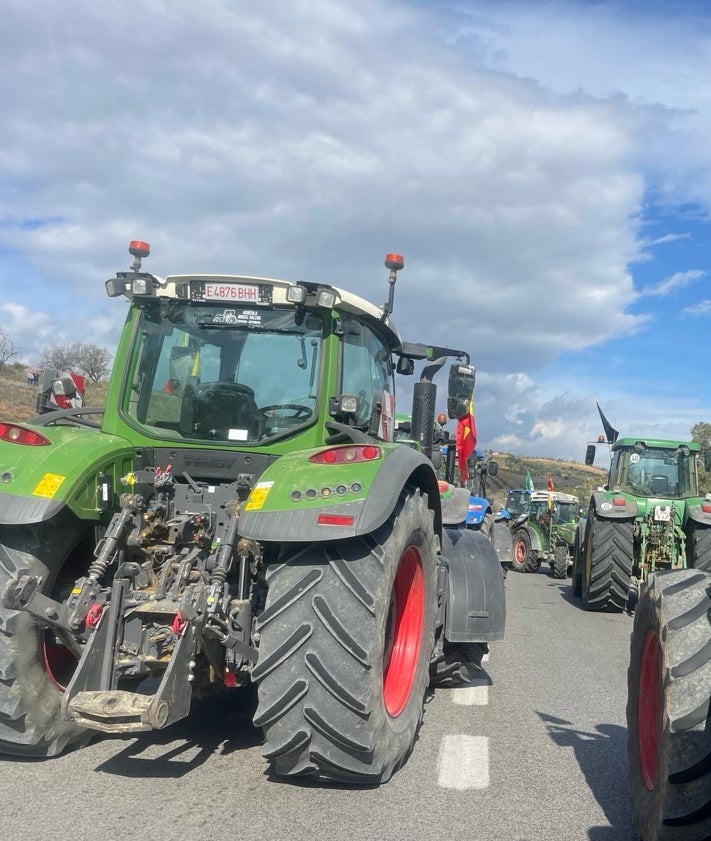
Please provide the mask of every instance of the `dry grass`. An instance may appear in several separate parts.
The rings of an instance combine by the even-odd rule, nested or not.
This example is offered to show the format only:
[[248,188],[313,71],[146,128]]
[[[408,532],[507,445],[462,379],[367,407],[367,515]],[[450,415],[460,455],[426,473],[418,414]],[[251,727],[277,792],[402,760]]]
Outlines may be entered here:
[[[6,365],[0,371],[0,420],[11,421],[27,421],[36,415],[36,404],[39,391],[39,387],[28,387],[25,380],[26,372],[26,367],[21,365]],[[105,402],[107,382],[95,383],[86,381],[85,406],[103,406]]]

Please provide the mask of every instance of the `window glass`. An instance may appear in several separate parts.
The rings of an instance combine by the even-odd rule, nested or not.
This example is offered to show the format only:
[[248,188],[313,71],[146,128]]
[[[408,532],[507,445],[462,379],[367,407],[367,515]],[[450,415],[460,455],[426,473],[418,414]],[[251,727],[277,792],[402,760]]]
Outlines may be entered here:
[[[343,322],[341,393],[358,396],[358,407],[354,425],[361,427],[368,427],[373,409],[378,404],[382,405],[394,397],[392,361],[390,352],[387,346],[367,325],[347,317]],[[385,406],[385,414],[392,418],[393,405]],[[386,396],[385,402],[383,396],[385,392]]]
[[185,302],[172,302],[166,319],[159,318],[157,307],[148,307],[141,315],[139,356],[129,400],[128,414],[142,425],[160,430],[160,436],[212,441],[254,442],[289,433],[314,421],[317,413],[323,331],[323,322],[320,314],[292,309],[225,309],[220,305],[191,305]]

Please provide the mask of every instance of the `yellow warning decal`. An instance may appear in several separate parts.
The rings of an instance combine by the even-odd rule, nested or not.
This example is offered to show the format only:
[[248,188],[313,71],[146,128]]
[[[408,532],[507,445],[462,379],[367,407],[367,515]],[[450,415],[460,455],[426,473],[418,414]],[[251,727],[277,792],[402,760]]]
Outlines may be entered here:
[[245,510],[258,510],[262,508],[265,502],[271,488],[274,483],[273,481],[267,481],[265,482],[259,482],[252,490],[245,506]]
[[52,499],[66,477],[56,474],[46,473],[39,482],[33,491],[34,495]]

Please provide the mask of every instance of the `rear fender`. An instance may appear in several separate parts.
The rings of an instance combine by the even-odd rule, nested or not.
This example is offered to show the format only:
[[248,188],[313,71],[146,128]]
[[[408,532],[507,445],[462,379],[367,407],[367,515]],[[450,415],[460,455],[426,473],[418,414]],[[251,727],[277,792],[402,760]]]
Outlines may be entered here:
[[[382,457],[376,461],[334,466],[308,463],[309,453],[302,452],[283,456],[267,468],[252,491],[240,516],[239,531],[241,536],[264,542],[308,542],[343,539],[372,533],[391,517],[403,489],[407,486],[418,487],[428,498],[428,504],[434,515],[434,527],[437,534],[441,531],[442,519],[438,481],[431,462],[421,452],[403,444],[381,444]],[[348,492],[340,496],[331,489],[340,487],[348,488]],[[328,519],[339,518],[339,524],[324,523],[324,514]],[[315,495],[310,499],[303,491],[314,488]],[[295,499],[294,490],[300,493]]]
[[[711,526],[711,512],[709,513],[704,512],[700,499],[697,504],[687,504],[687,519],[695,523],[707,526]],[[697,503],[697,499],[689,502],[692,503]]]
[[[99,520],[102,511],[117,508],[118,494],[122,491],[120,479],[133,469],[133,449],[125,440],[91,429],[61,425],[42,427],[22,424],[50,441],[50,445],[30,446],[0,441],[0,524],[12,525],[38,523],[50,520],[66,506],[80,519]],[[103,489],[102,494],[107,498],[99,499],[100,481]]]
[[[596,492],[592,494],[591,505],[594,509],[597,516],[603,519],[626,520],[638,517],[640,512],[639,505],[628,497],[621,494],[615,494],[611,492]],[[613,505],[613,496],[618,499],[625,499],[625,505]]]
[[513,541],[511,531],[506,521],[495,521],[493,535],[493,543],[500,563],[510,563],[513,559]]
[[505,599],[503,571],[495,549],[489,540],[477,531],[444,528],[442,538],[442,561],[447,570],[444,636],[450,643],[463,643],[486,642],[503,639],[505,623]]

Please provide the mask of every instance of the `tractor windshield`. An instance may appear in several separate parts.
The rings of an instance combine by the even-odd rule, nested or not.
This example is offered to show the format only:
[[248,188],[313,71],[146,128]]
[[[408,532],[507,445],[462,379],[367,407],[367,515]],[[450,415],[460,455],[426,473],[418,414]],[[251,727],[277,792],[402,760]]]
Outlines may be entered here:
[[556,521],[562,523],[577,521],[579,517],[580,504],[577,502],[556,502]]
[[316,419],[324,323],[319,313],[289,308],[247,308],[173,301],[162,315],[158,306],[146,307],[141,313],[137,334],[139,338],[127,408],[128,414],[151,434],[165,438],[188,439],[200,442],[241,444],[260,443],[292,432],[312,423]]
[[615,454],[611,468],[611,478],[613,486],[637,496],[654,497],[665,499],[679,499],[697,496],[696,464],[694,455],[684,447],[672,449],[653,447],[649,448],[638,446],[622,448]]
[[525,511],[528,507],[530,501],[531,491],[520,489],[508,489],[505,507],[512,517],[516,517]]

